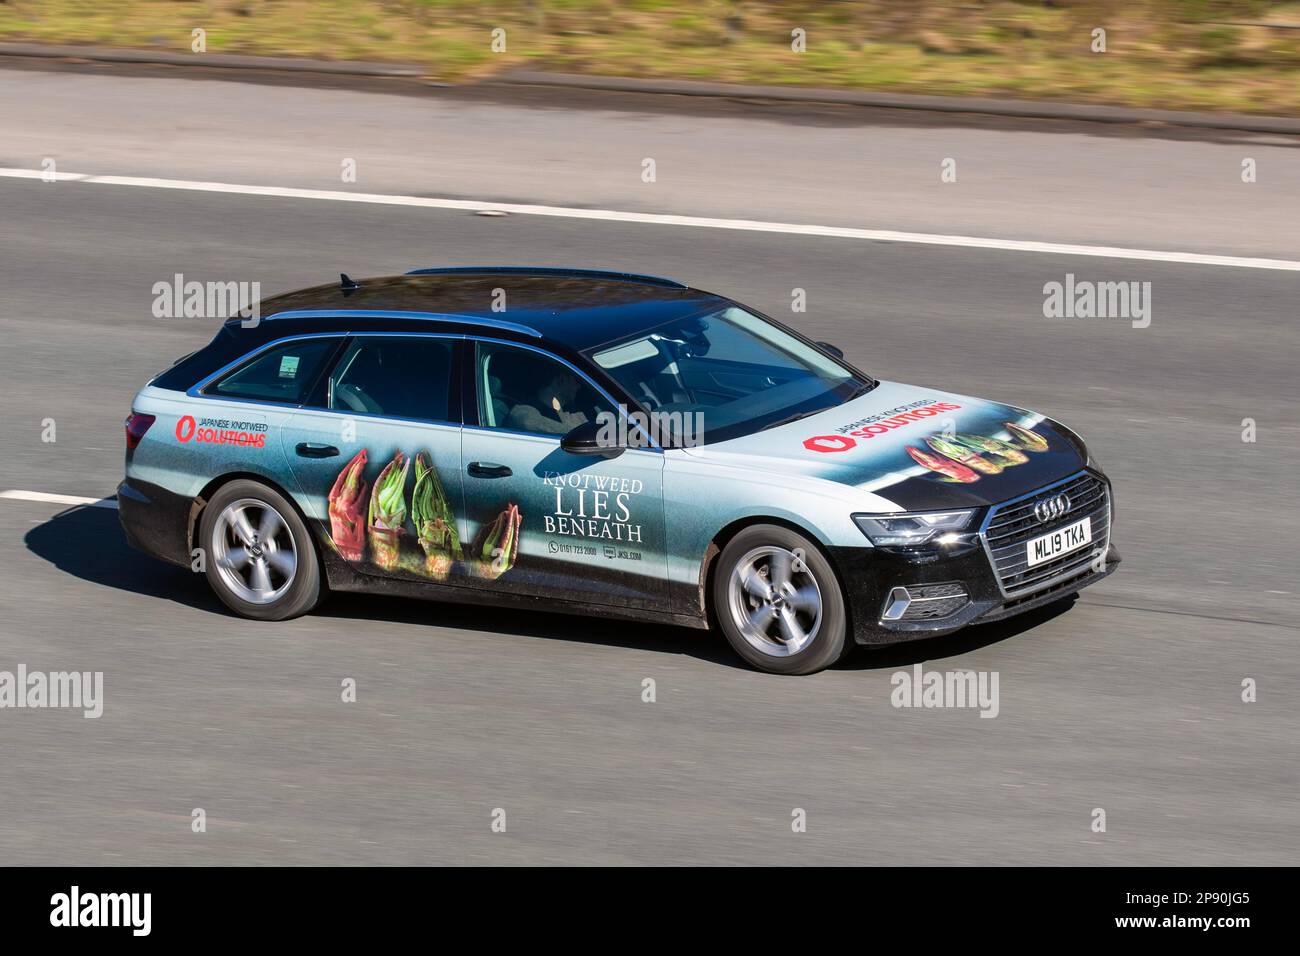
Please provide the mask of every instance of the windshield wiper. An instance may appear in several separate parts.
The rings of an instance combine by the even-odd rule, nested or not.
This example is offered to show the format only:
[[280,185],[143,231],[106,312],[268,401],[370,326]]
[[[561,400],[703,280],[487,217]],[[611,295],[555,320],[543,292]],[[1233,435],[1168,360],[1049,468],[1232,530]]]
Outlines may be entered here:
[[820,408],[794,414],[787,417],[763,426],[759,430],[767,430],[785,425],[818,413],[825,410]]
[[[768,430],[782,426],[819,413],[826,410],[825,408],[817,408],[792,415],[763,426],[758,431]],[[849,396],[845,401],[851,401],[866,394],[875,388],[878,383],[874,382],[868,382]]]

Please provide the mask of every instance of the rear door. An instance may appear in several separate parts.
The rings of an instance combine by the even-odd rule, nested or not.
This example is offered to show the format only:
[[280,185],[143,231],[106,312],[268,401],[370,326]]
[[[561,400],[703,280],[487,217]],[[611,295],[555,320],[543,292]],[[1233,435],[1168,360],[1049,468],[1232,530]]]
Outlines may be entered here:
[[619,414],[612,400],[578,369],[543,350],[520,344],[484,339],[466,343],[465,426],[462,449],[468,571],[476,587],[591,603],[660,609],[666,597],[666,561],[662,491],[663,453],[658,449],[627,449],[614,458],[572,454],[560,449],[560,438],[575,425],[604,413]]
[[459,353],[464,340],[455,336],[428,334],[351,335],[313,396],[311,406],[302,408],[282,430],[282,442],[306,510],[335,554],[365,574],[439,583],[456,583],[464,577],[460,563],[464,524],[456,506],[461,501]]

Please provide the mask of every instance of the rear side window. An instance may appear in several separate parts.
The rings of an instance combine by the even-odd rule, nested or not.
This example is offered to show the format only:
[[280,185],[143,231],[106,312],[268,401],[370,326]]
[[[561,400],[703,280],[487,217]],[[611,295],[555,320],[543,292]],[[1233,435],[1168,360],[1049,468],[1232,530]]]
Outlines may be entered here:
[[327,407],[342,412],[449,423],[454,339],[412,335],[408,336],[359,336],[353,340],[335,366],[329,378],[326,399]]
[[289,404],[300,404],[305,401],[309,389],[337,344],[337,339],[330,338],[289,342],[269,349],[205,389],[205,394]]

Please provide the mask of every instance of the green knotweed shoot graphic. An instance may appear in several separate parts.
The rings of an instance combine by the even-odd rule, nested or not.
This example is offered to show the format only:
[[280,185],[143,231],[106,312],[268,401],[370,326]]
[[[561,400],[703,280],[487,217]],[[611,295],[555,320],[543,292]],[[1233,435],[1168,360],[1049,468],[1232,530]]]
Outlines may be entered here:
[[376,479],[370,500],[368,526],[368,538],[373,562],[384,570],[393,570],[397,568],[407,512],[405,500],[405,487],[410,461],[399,450]]
[[445,579],[451,570],[454,562],[461,559],[461,548],[454,514],[437,471],[428,452],[420,451],[415,458],[415,483],[413,491],[411,511],[417,540],[426,557],[425,569],[431,578]]

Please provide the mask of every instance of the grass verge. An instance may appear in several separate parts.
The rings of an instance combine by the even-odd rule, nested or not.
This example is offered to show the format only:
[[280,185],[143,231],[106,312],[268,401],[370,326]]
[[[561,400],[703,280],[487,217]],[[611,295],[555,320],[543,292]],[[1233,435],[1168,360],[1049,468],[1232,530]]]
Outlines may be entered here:
[[441,80],[465,81],[520,67],[595,74],[831,87],[930,94],[999,96],[1136,106],[1300,115],[1300,3],[1259,0],[1018,0],[840,0],[836,2],[740,2],[732,0],[520,0],[509,2],[456,0],[0,0],[0,40],[191,50],[194,29],[204,30],[207,51],[420,63]]

